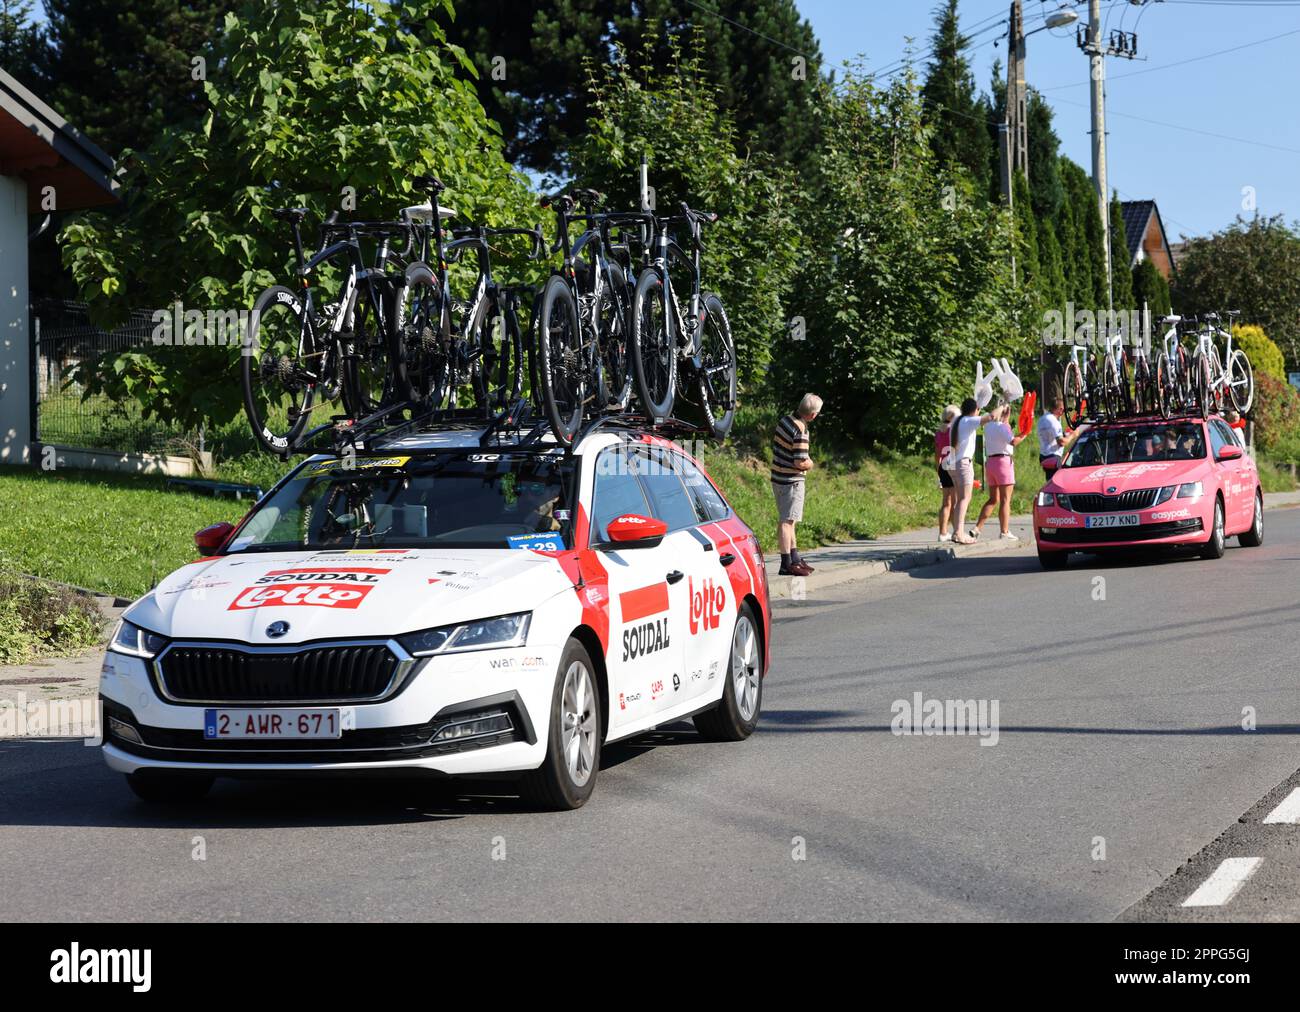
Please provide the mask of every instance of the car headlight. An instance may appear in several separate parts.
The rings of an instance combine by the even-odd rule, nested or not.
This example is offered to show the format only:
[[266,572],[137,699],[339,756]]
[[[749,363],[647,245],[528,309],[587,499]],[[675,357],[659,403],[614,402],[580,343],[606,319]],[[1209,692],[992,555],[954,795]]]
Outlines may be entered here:
[[166,637],[141,628],[126,620],[121,620],[115,630],[111,639],[109,649],[116,652],[147,659],[155,657],[167,644]]
[[1202,483],[1199,481],[1181,484],[1178,488],[1177,498],[1199,498],[1203,493]]
[[1037,496],[1036,501],[1036,505],[1040,507],[1051,507],[1054,503],[1054,495],[1048,492],[1040,491]]
[[1160,505],[1170,500],[1174,495],[1176,490],[1176,486],[1166,486],[1159,489],[1152,505]]
[[1063,510],[1072,511],[1070,495],[1056,494],[1056,500],[1057,506]]
[[530,611],[435,628],[399,636],[398,640],[412,656],[419,656],[524,646],[531,619]]

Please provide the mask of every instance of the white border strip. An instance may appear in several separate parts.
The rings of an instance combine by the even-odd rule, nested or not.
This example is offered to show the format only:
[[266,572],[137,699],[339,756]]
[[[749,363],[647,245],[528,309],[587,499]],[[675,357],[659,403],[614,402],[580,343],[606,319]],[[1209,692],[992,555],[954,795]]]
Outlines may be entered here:
[[1254,873],[1262,862],[1262,858],[1254,857],[1236,857],[1225,859],[1201,886],[1180,905],[1188,907],[1221,906],[1227,904],[1240,890]]
[[1300,824],[1300,788],[1296,788],[1262,821],[1266,824]]

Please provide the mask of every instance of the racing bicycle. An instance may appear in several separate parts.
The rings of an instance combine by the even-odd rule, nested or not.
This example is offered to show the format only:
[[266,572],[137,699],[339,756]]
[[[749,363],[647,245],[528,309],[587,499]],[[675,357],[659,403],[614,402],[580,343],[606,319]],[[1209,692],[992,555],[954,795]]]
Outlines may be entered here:
[[[1241,414],[1246,414],[1253,404],[1254,388],[1252,368],[1245,353],[1233,347],[1232,325],[1241,312],[1235,310],[1224,313],[1228,318],[1228,326],[1226,330],[1220,325],[1221,317],[1219,313],[1208,313],[1203,318],[1203,324],[1196,334],[1197,346],[1192,358],[1192,373],[1197,393],[1197,405],[1204,418],[1212,411],[1222,413],[1225,403]],[[1216,335],[1224,339],[1224,353],[1221,358],[1214,340]]]
[[[367,417],[393,401],[394,391],[388,361],[388,333],[400,277],[389,269],[392,238],[409,237],[410,225],[390,222],[338,222],[336,211],[322,224],[320,249],[309,259],[305,256],[300,228],[308,209],[298,207],[274,210],[273,217],[291,225],[300,292],[278,284],[265,289],[255,301],[241,354],[241,378],[246,412],[256,440],[268,451],[284,456],[293,450],[315,411],[341,401],[344,411],[353,418]],[[342,269],[343,283],[337,300],[318,308],[309,278],[324,265]],[[366,265],[362,249],[362,238],[377,241],[373,265]]]
[[[653,220],[652,257],[638,277],[632,301],[630,354],[639,400],[653,422],[660,423],[671,415],[678,395],[688,400],[696,396],[707,426],[716,438],[724,438],[734,422],[737,387],[737,354],[729,322],[720,297],[701,288],[702,225],[718,221],[716,213],[695,211],[682,201],[679,216]],[[674,287],[672,276],[674,268],[684,272],[689,284],[689,301],[685,312]],[[691,255],[687,255],[668,230],[680,224],[688,230]]]

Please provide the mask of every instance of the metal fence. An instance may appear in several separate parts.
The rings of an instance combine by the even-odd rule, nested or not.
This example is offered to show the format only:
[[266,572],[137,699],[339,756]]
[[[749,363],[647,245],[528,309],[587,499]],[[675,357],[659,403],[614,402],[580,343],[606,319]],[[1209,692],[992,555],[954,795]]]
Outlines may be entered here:
[[136,401],[113,401],[102,395],[85,396],[85,386],[76,378],[78,366],[134,348],[150,346],[154,325],[151,311],[135,311],[125,325],[109,332],[91,324],[85,304],[67,301],[43,301],[32,304],[31,314],[34,343],[32,396],[35,440],[76,447],[123,452],[162,452],[181,449],[194,435],[145,417]]

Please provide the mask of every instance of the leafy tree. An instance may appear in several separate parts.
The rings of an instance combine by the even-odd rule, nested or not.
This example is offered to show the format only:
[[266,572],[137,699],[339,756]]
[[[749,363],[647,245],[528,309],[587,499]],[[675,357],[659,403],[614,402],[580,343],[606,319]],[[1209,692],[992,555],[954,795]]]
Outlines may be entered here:
[[[476,86],[487,113],[502,125],[508,159],[537,171],[563,175],[569,172],[570,146],[584,134],[592,109],[583,62],[590,58],[602,60],[621,43],[624,53],[665,73],[675,59],[670,41],[682,39],[697,27],[709,41],[704,69],[716,85],[719,110],[730,115],[743,144],[787,162],[796,161],[815,141],[812,105],[821,64],[820,50],[810,24],[800,16],[792,0],[711,0],[707,5],[681,0],[539,0],[523,10],[517,0],[480,0],[462,7],[446,25],[449,40],[464,47],[480,68]],[[656,24],[659,45],[644,47],[642,35],[648,24]]]
[[[588,134],[572,152],[575,175],[609,195],[612,206],[639,206],[639,165],[645,155],[657,211],[662,215],[674,214],[679,201],[720,214],[717,223],[704,227],[703,283],[722,297],[737,345],[740,377],[752,390],[766,366],[774,339],[784,331],[783,301],[789,293],[799,244],[791,193],[795,189],[792,175],[766,155],[738,153],[735,126],[720,104],[720,89],[711,81],[704,65],[705,40],[699,31],[688,41],[670,43],[674,61],[668,73],[655,72],[648,61],[621,52],[611,64],[589,65],[592,115]],[[647,34],[642,47],[655,46],[654,34]]]
[[[64,256],[98,322],[113,323],[129,307],[167,306],[175,299],[196,310],[248,309],[263,286],[290,277],[291,246],[285,227],[271,219],[272,208],[303,204],[318,220],[355,190],[357,218],[393,217],[397,207],[418,200],[409,180],[432,170],[449,185],[449,198],[467,220],[519,223],[535,212],[526,186],[501,157],[499,139],[464,75],[473,68],[445,43],[419,39],[404,29],[413,20],[431,18],[432,0],[405,0],[399,8],[376,0],[353,12],[332,0],[298,0],[293,4],[250,4],[224,22],[220,49],[205,89],[206,111],[198,123],[168,128],[139,158],[122,183],[127,207],[119,220],[95,213],[63,230]],[[238,347],[139,348],[96,364],[87,389],[141,401],[146,413],[186,426],[230,421],[239,411]]]
[[1028,92],[1027,117],[1029,180],[1032,205],[1036,216],[1041,220],[1055,218],[1065,197],[1058,153],[1060,142],[1053,125],[1053,110],[1037,90],[1030,88]]
[[1134,305],[1139,308],[1146,304],[1154,316],[1166,315],[1171,312],[1170,288],[1168,282],[1149,258],[1143,258],[1132,270],[1132,285]]
[[1129,267],[1130,257],[1125,230],[1121,203],[1116,192],[1112,198],[1109,211],[1111,238],[1112,272],[1112,304],[1116,311],[1138,308],[1134,303],[1133,279]]
[[1258,215],[1249,220],[1239,217],[1231,226],[1210,236],[1190,240],[1185,255],[1180,259],[1175,296],[1180,310],[1192,314],[1229,309],[1242,309],[1243,317],[1262,326],[1284,351],[1289,369],[1300,369],[1300,235],[1279,216],[1266,218]]
[[1234,343],[1247,355],[1255,375],[1264,374],[1283,382],[1287,380],[1284,356],[1275,342],[1268,338],[1263,328],[1253,324],[1233,326]]
[[806,321],[806,341],[783,341],[771,377],[776,395],[789,402],[810,388],[827,399],[823,424],[856,442],[915,449],[923,445],[938,406],[970,390],[976,359],[1024,350],[1030,341],[1014,334],[1016,314],[1026,308],[1009,275],[1015,233],[1010,214],[989,204],[964,173],[957,176],[956,199],[946,199],[914,77],[906,72],[882,90],[869,77],[851,71],[834,91],[823,90],[823,140],[808,171],[806,209],[801,218],[807,248],[817,254],[804,258],[792,310]]
[[33,5],[31,0],[0,0],[0,67],[29,87],[35,87],[37,82],[32,70],[41,46],[42,37],[32,18]]
[[1072,230],[1071,246],[1072,260],[1066,272],[1074,271],[1071,297],[1079,308],[1105,309],[1108,304],[1106,285],[1104,234],[1098,202],[1091,180],[1085,171],[1063,155],[1059,163],[1067,201],[1071,208]]
[[[214,73],[214,48],[225,14],[239,7],[242,0],[192,0],[181,5],[172,0],[45,0],[47,45],[38,63],[46,98],[55,109],[111,154],[147,147],[167,125],[198,118],[204,107],[203,73]],[[206,68],[194,65],[194,58],[206,60]]]
[[921,94],[927,123],[932,126],[931,146],[941,166],[962,166],[969,173],[981,194],[990,190],[989,165],[997,149],[990,153],[989,118],[991,107],[977,98],[974,80],[966,54],[971,41],[959,31],[958,0],[945,0],[934,10],[935,28],[931,49],[933,54]]

